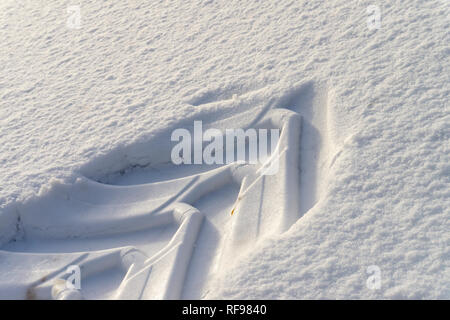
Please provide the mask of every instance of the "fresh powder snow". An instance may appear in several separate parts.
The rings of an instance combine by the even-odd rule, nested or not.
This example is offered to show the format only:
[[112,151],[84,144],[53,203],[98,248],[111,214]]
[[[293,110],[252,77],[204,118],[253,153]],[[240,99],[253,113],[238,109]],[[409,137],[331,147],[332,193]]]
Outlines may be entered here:
[[[1,0],[0,11],[0,299],[450,299],[450,38],[450,2],[446,0],[377,1],[355,0],[312,1],[300,0],[254,1],[220,0],[121,1]],[[268,143],[267,155],[255,161],[218,161],[238,149],[263,151]],[[240,128],[250,135],[228,150],[226,131]],[[178,142],[182,153],[175,154],[181,160],[201,160],[173,163],[174,148]],[[202,132],[194,133],[194,122],[202,121]],[[270,144],[275,132],[280,133],[276,146]],[[217,162],[205,164],[205,154]]]

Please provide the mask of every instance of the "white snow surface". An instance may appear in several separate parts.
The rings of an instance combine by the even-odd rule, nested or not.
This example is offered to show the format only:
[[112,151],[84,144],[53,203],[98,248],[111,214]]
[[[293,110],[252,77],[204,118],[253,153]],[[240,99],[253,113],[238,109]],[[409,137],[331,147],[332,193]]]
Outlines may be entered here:
[[[210,124],[235,115],[245,124],[251,123],[259,112],[277,108],[291,109],[303,117],[301,149],[300,207],[299,218],[287,231],[264,236],[234,264],[211,277],[198,298],[246,299],[450,299],[450,108],[448,100],[450,85],[450,2],[446,0],[412,1],[308,1],[304,0],[250,1],[224,0],[119,1],[3,0],[0,6],[0,245],[8,248],[23,237],[20,225],[21,209],[46,197],[54,187],[75,184],[78,178],[119,184],[142,183],[171,141],[163,138],[174,129],[186,127],[198,119]],[[81,9],[81,29],[71,29],[66,26],[69,5],[79,5]],[[381,28],[370,30],[367,25],[367,8],[377,4],[381,10]],[[378,266],[381,271],[381,288],[373,290],[367,286],[368,266]],[[181,173],[169,167],[166,179],[193,174],[188,167]],[[224,209],[222,217],[212,220],[217,228],[228,223],[229,213]],[[203,198],[198,205],[206,211],[214,209],[214,204]],[[235,188],[225,190],[222,202],[235,197]],[[121,180],[119,172],[132,174]],[[8,287],[13,297],[14,287]]]

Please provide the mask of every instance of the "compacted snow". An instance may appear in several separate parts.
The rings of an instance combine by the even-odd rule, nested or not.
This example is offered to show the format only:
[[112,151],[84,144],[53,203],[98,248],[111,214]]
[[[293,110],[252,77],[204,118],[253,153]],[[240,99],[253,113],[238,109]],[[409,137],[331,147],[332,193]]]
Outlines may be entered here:
[[[239,1],[235,0],[155,1],[86,1],[2,0],[0,10],[0,299],[88,298],[135,299],[251,299],[450,299],[450,110],[448,99],[450,84],[450,4],[447,0],[413,1]],[[172,133],[181,127],[191,131],[195,121],[202,121],[205,130],[239,128],[278,129],[282,132],[276,148],[258,164],[240,163],[176,165],[171,162]],[[80,268],[80,287],[68,289],[65,280],[74,266]],[[276,173],[265,174],[266,167],[276,163]]]

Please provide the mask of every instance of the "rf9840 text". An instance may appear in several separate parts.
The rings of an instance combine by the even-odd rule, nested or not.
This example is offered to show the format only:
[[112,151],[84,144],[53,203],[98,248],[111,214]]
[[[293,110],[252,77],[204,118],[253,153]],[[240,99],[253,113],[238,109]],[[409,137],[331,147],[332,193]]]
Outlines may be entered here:
[[227,315],[241,315],[245,314],[250,315],[265,315],[267,311],[267,309],[265,305],[241,305],[235,304],[233,305],[227,305],[227,307],[226,311]]

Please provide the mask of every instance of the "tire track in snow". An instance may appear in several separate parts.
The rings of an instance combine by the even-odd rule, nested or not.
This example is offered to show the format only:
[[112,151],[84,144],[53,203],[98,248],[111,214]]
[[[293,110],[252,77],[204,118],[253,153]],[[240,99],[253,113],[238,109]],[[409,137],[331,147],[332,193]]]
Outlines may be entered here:
[[[88,254],[92,257],[84,259],[91,273],[98,276],[108,274],[109,270],[118,268],[123,277],[120,285],[110,297],[155,299],[168,297],[198,299],[207,295],[209,281],[238,261],[240,257],[253,248],[260,239],[273,234],[284,232],[304,214],[315,205],[320,198],[322,184],[326,177],[323,164],[328,158],[329,139],[327,132],[327,91],[311,82],[306,82],[289,90],[278,99],[272,99],[255,114],[247,127],[279,128],[281,132],[279,147],[284,151],[279,154],[280,168],[276,175],[259,178],[259,167],[237,164],[224,165],[213,170],[198,170],[190,175],[164,180],[165,170],[168,174],[172,166],[157,171],[160,177],[155,183],[149,173],[149,183],[125,186],[106,185],[82,179],[73,185],[56,185],[46,194],[32,203],[19,208],[25,235],[23,240],[6,246],[0,254],[9,259],[18,251],[33,255],[40,252],[42,259],[53,255],[51,247],[46,247],[49,242],[63,240],[59,254],[75,258]],[[196,222],[196,227],[189,228],[191,222],[179,208],[188,212],[200,210],[199,216],[205,217],[203,223]],[[147,280],[137,296],[131,281],[141,274]],[[38,298],[49,298],[52,278],[41,285]],[[142,257],[129,260],[127,254],[121,253],[128,244]],[[237,115],[228,119],[221,120],[220,126],[231,128],[242,115]],[[97,250],[95,244],[100,240],[112,239],[109,246]],[[201,101],[208,103],[224,97],[224,93],[215,97],[209,96]],[[145,173],[144,168],[135,167],[133,174]],[[117,245],[123,237],[128,238],[122,247]],[[234,203],[236,211],[235,215],[229,215]],[[83,277],[95,283],[95,276]],[[246,195],[236,203],[239,193]],[[33,246],[27,247],[27,242],[34,242]],[[178,238],[176,247],[171,244]],[[146,274],[147,270],[152,270],[152,274]],[[61,211],[67,216],[61,218]],[[33,284],[37,280],[29,279]]]

